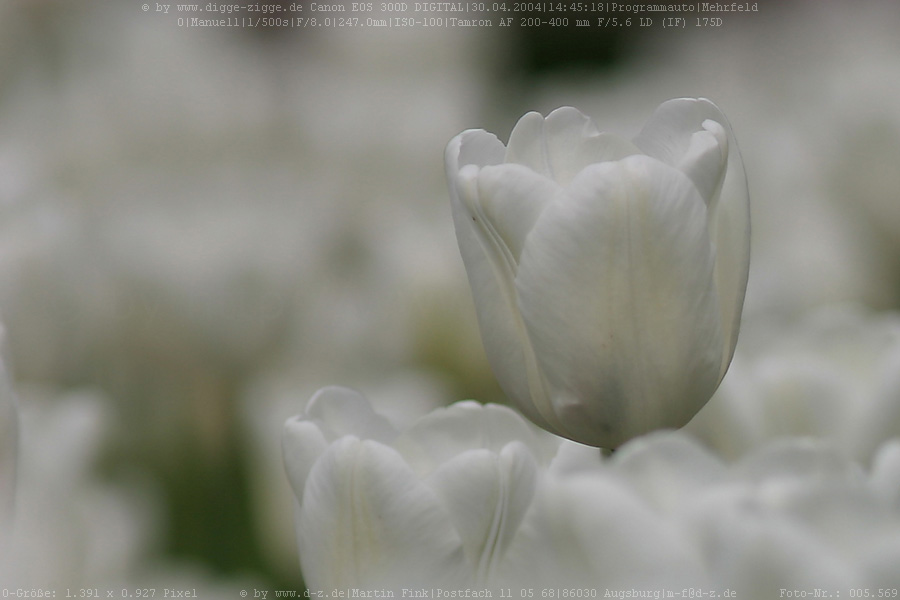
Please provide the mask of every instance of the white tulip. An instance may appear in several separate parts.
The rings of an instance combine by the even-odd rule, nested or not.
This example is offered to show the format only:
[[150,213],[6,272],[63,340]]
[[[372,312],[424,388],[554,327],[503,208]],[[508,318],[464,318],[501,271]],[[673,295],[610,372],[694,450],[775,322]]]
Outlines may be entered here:
[[550,463],[562,441],[536,428],[508,407],[464,402],[430,412],[402,431],[395,428],[359,394],[346,388],[330,387],[317,392],[302,415],[287,421],[283,441],[286,470],[297,501],[297,536],[302,573],[310,590],[327,592],[338,589],[357,588],[395,590],[419,586],[453,589],[459,585],[482,587],[496,584],[498,577],[509,570],[509,550],[536,495],[539,471]]
[[648,504],[660,519],[647,552],[660,550],[655,544],[667,523],[681,534],[682,553],[696,552],[708,580],[694,576],[693,587],[733,591],[736,598],[778,598],[779,590],[825,588],[846,596],[848,588],[881,585],[895,588],[900,581],[900,506],[897,502],[900,478],[900,445],[897,440],[883,444],[870,471],[843,455],[837,446],[826,441],[799,437],[765,441],[732,464],[724,461],[683,431],[653,433],[627,443],[604,464],[617,475],[620,487],[637,493],[632,505]]
[[462,402],[435,410],[402,429],[394,428],[363,396],[347,388],[331,387],[318,391],[303,414],[286,422],[283,444],[287,474],[296,497],[298,546],[304,579],[313,593],[352,588],[397,591],[420,586],[444,590],[558,586],[583,587],[651,585],[692,586],[705,582],[704,568],[690,540],[666,517],[657,513],[605,465],[598,450],[546,434],[508,407]]
[[735,355],[729,377],[686,429],[725,456],[735,459],[770,440],[791,436],[807,436],[830,441],[846,456],[868,465],[881,444],[900,434],[900,312],[874,312],[862,306],[849,304],[821,307],[794,318],[770,318],[753,320],[753,327],[745,331],[742,346]]
[[896,560],[900,555],[900,439],[883,444],[870,471],[841,455],[831,443],[797,437],[764,443],[734,463],[725,462],[684,431],[657,432],[629,442],[607,460],[597,450],[545,434],[507,407],[463,402],[433,411],[404,428],[395,428],[359,394],[344,388],[326,388],[316,394],[303,415],[288,420],[283,441],[287,473],[296,497],[298,538],[303,576],[312,594],[351,589],[394,591],[399,598],[404,588],[495,590],[560,587],[603,590],[703,589],[736,591],[739,598],[775,598],[778,589],[805,589],[819,584],[834,590],[897,584]]
[[662,103],[633,142],[599,131],[591,120],[573,108],[560,108],[545,118],[536,112],[524,115],[513,130],[507,147],[485,130],[467,130],[448,143],[446,161],[456,233],[472,291],[487,357],[504,391],[530,419],[549,431],[586,444],[611,448],[652,429],[683,426],[710,398],[727,370],[735,346],[749,267],[749,199],[742,162],[728,122],[713,102],[702,99],[678,99]]

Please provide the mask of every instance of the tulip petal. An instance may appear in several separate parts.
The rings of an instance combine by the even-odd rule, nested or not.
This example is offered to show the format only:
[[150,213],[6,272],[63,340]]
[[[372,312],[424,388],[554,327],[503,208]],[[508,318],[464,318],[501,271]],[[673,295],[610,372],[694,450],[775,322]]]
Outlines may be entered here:
[[545,118],[536,112],[529,112],[521,118],[511,133],[504,162],[522,165],[563,185],[567,184],[586,166],[595,163],[620,159],[633,154],[639,154],[640,150],[631,142],[613,134],[601,133],[591,119],[573,107],[562,107],[553,111]]
[[302,501],[305,484],[311,468],[328,446],[329,442],[346,435],[353,435],[361,438],[389,442],[396,437],[397,432],[384,417],[375,413],[367,399],[357,391],[339,386],[330,386],[318,390],[307,405],[305,414],[291,418],[285,423],[282,441],[282,449],[288,478],[298,501]]
[[722,350],[717,300],[712,281],[714,266],[706,225],[706,206],[693,184],[683,173],[647,156],[633,156],[620,161],[589,166],[574,180],[560,200],[542,213],[523,253],[516,282],[521,312],[542,373],[549,386],[552,406],[536,407],[542,414],[549,409],[563,422],[561,434],[583,443],[612,447],[651,428],[683,426],[709,398],[718,383]]
[[536,172],[552,179],[552,171],[548,161],[544,139],[544,118],[540,113],[532,111],[522,116],[511,131],[503,162],[523,165]]
[[467,450],[485,449],[495,454],[501,453],[504,447],[515,441],[525,444],[533,456],[543,464],[548,464],[555,454],[559,440],[534,427],[513,410],[504,406],[493,404],[482,405],[473,401],[457,402],[446,408],[438,409],[421,419],[396,439],[393,445],[404,457],[417,473],[423,476],[430,474],[437,466],[450,460],[461,452]]
[[487,450],[472,450],[464,452],[440,466],[427,480],[443,502],[450,515],[451,520],[462,538],[465,553],[476,574],[475,585],[484,585],[491,577],[517,531],[534,496],[537,476],[537,465],[527,448],[519,442],[512,442],[503,447],[499,455]]
[[[477,195],[463,194],[463,200],[469,203],[475,223],[484,229],[486,238],[497,247],[499,252],[507,256],[514,277],[525,241],[541,213],[563,189],[557,183],[521,165],[505,164],[486,168],[460,176],[477,176]],[[463,185],[462,189],[475,189],[475,186]]]
[[465,581],[463,552],[459,536],[453,529],[447,514],[433,491],[420,481],[393,449],[373,441],[348,436],[334,443],[314,466],[308,479],[298,522],[298,537],[301,565],[309,589],[329,591],[351,587],[397,590],[415,585],[445,585]]
[[696,143],[693,134],[708,130],[701,125],[707,120],[711,120],[723,127],[727,126],[727,121],[719,109],[711,102],[705,99],[680,98],[665,102],[656,109],[634,140],[635,145],[645,154],[676,168],[685,162],[685,158]]
[[318,426],[302,417],[293,417],[285,423],[282,441],[282,448],[285,467],[290,484],[299,503],[302,500],[306,483],[309,473],[316,461],[326,450],[328,442]]
[[472,129],[463,132],[450,141],[445,152],[445,163],[448,174],[456,175],[463,166],[472,165],[480,167],[502,163],[506,148],[495,135],[480,129]]
[[722,127],[727,134],[728,164],[718,201],[710,215],[710,238],[716,250],[716,266],[715,283],[718,293],[723,335],[725,339],[720,377],[724,376],[732,357],[737,338],[749,271],[750,237],[750,214],[747,181],[740,153],[729,123],[717,106],[708,100],[683,98],[668,101],[659,106],[634,141],[637,146],[648,155],[673,166],[680,166],[690,150],[694,134],[706,130],[705,121],[712,121]]
[[692,134],[688,148],[677,166],[681,170],[691,179],[706,202],[708,209],[712,211],[716,205],[726,171],[728,155],[728,144],[727,135],[723,127],[717,122],[708,119],[702,122],[703,129]]
[[306,419],[314,422],[319,426],[333,439],[346,435],[353,435],[365,439],[371,439],[388,443],[398,434],[387,419],[375,412],[367,399],[357,391],[339,386],[328,386],[317,391],[307,406],[305,415]]
[[[478,165],[461,167],[462,156],[468,152],[486,160],[502,160],[503,146],[495,137],[482,131],[467,131],[453,139],[448,145],[445,156],[453,219],[459,247],[472,293],[480,330],[486,353],[496,376],[507,395],[513,398],[527,397],[532,393],[528,385],[537,379],[533,354],[524,336],[524,327],[517,309],[514,282],[516,261],[505,246],[499,243],[499,236],[491,234],[487,218],[482,215],[479,222],[478,179]],[[527,416],[538,425],[553,430],[540,415],[532,410]],[[476,147],[478,151],[468,149],[469,143]]]

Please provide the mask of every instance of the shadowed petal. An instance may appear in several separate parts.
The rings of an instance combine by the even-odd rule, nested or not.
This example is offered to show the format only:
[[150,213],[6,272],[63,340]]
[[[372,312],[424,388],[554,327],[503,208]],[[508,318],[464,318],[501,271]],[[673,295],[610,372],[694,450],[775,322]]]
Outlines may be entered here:
[[[727,169],[718,200],[709,216],[711,241],[716,249],[715,285],[718,293],[723,335],[725,340],[720,379],[728,368],[736,344],[749,271],[750,231],[749,193],[742,159],[730,125],[722,112],[710,100],[682,98],[668,101],[659,106],[634,141],[637,146],[647,154],[673,166],[681,166],[690,154],[694,134],[706,130],[720,138],[718,128],[709,128],[706,122],[711,121],[719,125],[727,135]],[[697,188],[708,188],[702,181],[710,181],[710,177],[702,177]]]

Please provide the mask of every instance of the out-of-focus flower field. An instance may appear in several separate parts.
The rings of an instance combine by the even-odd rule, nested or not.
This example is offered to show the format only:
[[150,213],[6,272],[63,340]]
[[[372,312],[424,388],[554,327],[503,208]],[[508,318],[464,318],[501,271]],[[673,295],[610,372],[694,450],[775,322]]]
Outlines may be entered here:
[[[711,98],[726,112],[740,145],[751,194],[752,254],[741,335],[730,371],[708,406],[675,438],[650,437],[614,461],[641,496],[665,515],[708,492],[659,476],[669,444],[718,473],[732,468],[748,481],[765,478],[798,436],[827,449],[829,473],[864,473],[866,490],[886,505],[883,521],[900,532],[900,474],[895,448],[900,435],[900,13],[892,2],[761,2],[760,12],[728,19],[723,28],[611,33],[590,29],[594,38],[492,28],[439,28],[334,30],[190,29],[130,1],[0,0],[0,309],[5,367],[18,404],[18,434],[0,401],[0,443],[19,438],[13,520],[0,515],[0,583],[7,588],[195,588],[199,597],[236,598],[240,589],[303,589],[294,524],[294,500],[282,461],[281,428],[324,385],[339,384],[359,389],[401,431],[420,415],[463,399],[506,403],[486,361],[450,214],[443,159],[446,142],[467,127],[507,133],[523,112],[575,105],[605,129],[630,136],[660,102],[682,96]],[[828,529],[837,565],[867,540],[852,523],[853,534]],[[13,481],[6,444],[0,448],[0,502]],[[888,566],[866,558],[866,572],[895,587]],[[730,557],[735,580],[757,571]],[[798,500],[780,518],[815,511]],[[898,558],[900,542],[878,542]]]

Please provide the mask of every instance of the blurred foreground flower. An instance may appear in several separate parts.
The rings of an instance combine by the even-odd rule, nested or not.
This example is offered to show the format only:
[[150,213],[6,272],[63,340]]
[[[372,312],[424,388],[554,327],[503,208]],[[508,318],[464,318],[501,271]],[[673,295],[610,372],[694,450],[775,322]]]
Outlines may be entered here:
[[[618,490],[608,481],[581,481],[577,473],[600,466],[598,450],[564,440],[535,428],[513,410],[502,406],[462,402],[427,414],[402,431],[396,429],[359,394],[346,388],[330,387],[317,392],[303,415],[289,419],[285,426],[284,449],[287,472],[297,500],[297,534],[303,575],[311,591],[353,588],[399,590],[413,586],[491,588],[527,584],[611,582],[624,584],[642,581],[696,581],[698,570],[667,528],[628,491]],[[654,535],[653,548],[645,546],[646,535]]]
[[727,121],[717,107],[707,100],[680,99],[662,103],[633,142],[599,131],[590,119],[571,107],[558,109],[545,118],[537,113],[525,114],[512,131],[508,147],[484,130],[467,130],[451,141],[445,153],[456,233],[473,294],[487,356],[504,391],[531,420],[552,432],[586,444],[614,448],[633,437],[656,428],[682,426],[690,420],[713,393],[727,370],[736,342],[749,265],[749,200],[742,162]]
[[137,568],[150,546],[153,531],[157,530],[155,496],[146,487],[132,488],[105,481],[97,472],[103,449],[114,424],[108,409],[108,401],[99,393],[87,390],[74,391],[63,394],[42,386],[20,386],[17,390],[21,403],[21,451],[19,457],[16,511],[10,533],[8,552],[0,562],[0,586],[62,589],[68,585],[87,587],[121,582]]
[[[636,439],[622,448],[610,462],[622,479],[690,541],[704,566],[709,588],[719,593],[731,590],[736,598],[779,598],[786,589],[825,589],[843,597],[856,587],[884,588],[887,594],[895,594],[900,585],[900,495],[900,439],[883,444],[869,473],[845,457],[827,442],[793,437],[763,443],[733,464],[726,464],[683,431],[658,432]],[[644,541],[653,546],[653,536]]]
[[844,455],[864,463],[871,461],[878,448],[887,440],[900,437],[900,315],[893,313],[874,314],[853,304],[819,308],[797,320],[786,322],[781,318],[752,324],[736,354],[729,376],[713,398],[686,428],[726,457],[736,458],[773,439],[789,436],[804,436],[828,440]]
[[626,590],[693,589],[734,592],[737,598],[778,598],[778,590],[824,588],[849,593],[849,587],[900,588],[900,573],[894,568],[900,559],[900,439],[882,444],[868,472],[824,442],[792,438],[764,444],[730,465],[682,431],[653,433],[627,442],[611,458],[601,460],[598,450],[552,436],[531,426],[511,408],[465,402],[432,411],[401,431],[395,428],[359,394],[344,388],[325,388],[316,394],[303,415],[287,421],[283,441],[287,473],[297,499],[297,530],[303,575],[312,593],[342,589],[401,591],[419,586],[445,591],[552,588],[595,590],[598,597],[615,597]]
[[375,588],[486,583],[502,560],[532,500],[537,477],[538,462],[545,464],[558,442],[536,430],[507,407],[463,403],[430,413],[400,433],[384,417],[374,412],[365,398],[348,389],[332,387],[320,390],[310,402],[304,415],[289,420],[285,426],[284,449],[287,472],[298,501],[297,529],[301,564],[306,582],[313,591],[355,586]]

